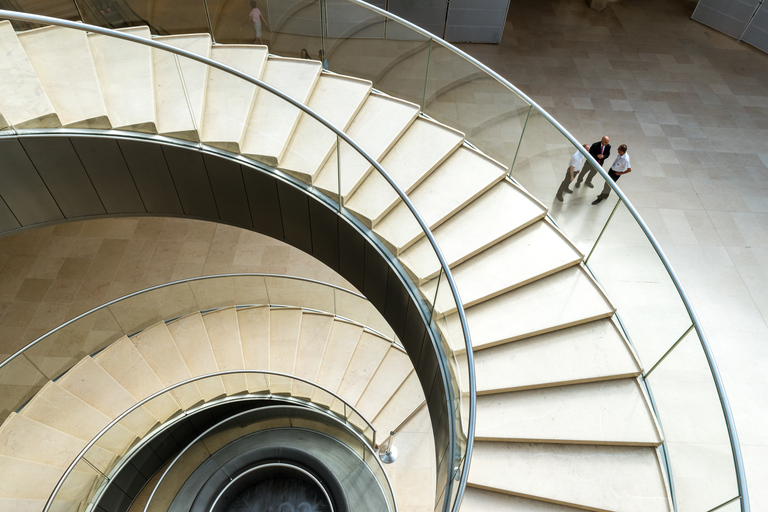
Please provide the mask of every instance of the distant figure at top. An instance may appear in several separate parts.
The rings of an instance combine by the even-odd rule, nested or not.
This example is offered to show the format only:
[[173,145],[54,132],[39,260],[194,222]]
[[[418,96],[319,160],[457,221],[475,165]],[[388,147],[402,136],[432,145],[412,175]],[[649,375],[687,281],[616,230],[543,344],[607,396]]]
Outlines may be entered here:
[[328,63],[323,50],[321,48],[318,52],[318,58],[321,62],[322,63],[322,67],[324,70],[328,70]]
[[307,49],[302,48],[304,49],[301,49],[301,53],[300,54],[301,58],[306,59],[310,59],[311,61],[311,58],[307,50]]
[[269,28],[266,21],[257,5],[256,1],[251,1],[250,5],[252,9],[249,14],[249,18],[252,22],[254,27],[255,37],[254,41],[259,44],[263,44],[261,37],[262,33],[262,20],[265,26]]

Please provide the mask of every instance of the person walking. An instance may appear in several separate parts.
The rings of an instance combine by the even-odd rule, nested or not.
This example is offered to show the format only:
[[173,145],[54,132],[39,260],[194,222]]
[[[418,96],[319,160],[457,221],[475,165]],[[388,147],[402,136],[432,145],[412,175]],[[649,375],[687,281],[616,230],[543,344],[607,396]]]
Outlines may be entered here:
[[[621,144],[618,149],[619,156],[616,157],[609,170],[609,177],[615,182],[617,182],[621,175],[626,174],[632,171],[630,163],[630,159],[627,153],[627,144]],[[607,181],[602,191],[595,201],[592,202],[592,206],[598,204],[609,196],[611,189]]]
[[[569,188],[570,184],[580,172],[580,171],[586,159],[586,157],[578,150],[571,156],[565,176],[556,194],[556,199],[561,202],[563,202],[563,193],[570,194],[574,192]],[[586,144],[583,144],[583,148],[589,152],[590,146]]]
[[262,20],[265,26],[269,28],[266,21],[257,5],[256,1],[251,1],[250,5],[252,9],[249,14],[249,19],[253,24],[255,35],[255,41],[259,44],[263,44],[261,37],[262,33]]
[[[602,167],[610,155],[611,147],[609,143],[610,138],[606,135],[598,142],[596,142],[590,146],[589,151],[590,155],[594,157],[600,165]],[[586,185],[590,188],[594,188],[592,181],[598,171],[594,167],[590,165],[586,180]],[[584,178],[585,172],[581,172],[575,187],[579,188]]]

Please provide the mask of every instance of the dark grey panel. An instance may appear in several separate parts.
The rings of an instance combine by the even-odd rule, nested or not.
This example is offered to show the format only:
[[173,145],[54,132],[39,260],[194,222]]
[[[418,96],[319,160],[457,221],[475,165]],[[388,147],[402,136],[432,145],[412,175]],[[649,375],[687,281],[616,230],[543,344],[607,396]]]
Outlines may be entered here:
[[387,282],[389,267],[381,256],[370,244],[366,244],[365,249],[365,269],[364,284],[361,290],[368,300],[382,313],[385,311],[387,292]]
[[446,26],[445,39],[451,42],[500,43],[506,19],[507,10],[510,0],[452,0],[449,4]]
[[412,0],[389,0],[388,5],[388,10],[393,13],[403,18],[432,33],[442,37],[446,18],[446,11],[448,3],[444,0],[421,0],[417,3]]
[[212,219],[218,219],[219,217],[210,183],[202,155],[198,152],[181,148],[167,146],[162,148],[170,172],[185,214]]
[[318,259],[331,268],[338,271],[339,267],[339,234],[337,213],[317,201],[310,200],[309,205],[309,212],[310,216],[313,256]]
[[48,221],[63,219],[64,217],[18,140],[14,139],[0,140],[0,195],[22,226],[26,226]]
[[219,213],[221,219],[246,228],[252,228],[252,221],[241,168],[237,163],[208,155],[204,155],[204,160],[213,191]]
[[768,4],[763,3],[749,25],[742,38],[742,40],[765,52],[768,52]]
[[425,397],[429,397],[432,391],[432,387],[440,371],[438,363],[438,359],[432,347],[430,336],[425,336],[422,354],[418,365],[414,366],[416,372],[419,377]]
[[253,226],[255,230],[283,241],[284,237],[276,179],[256,170],[245,168],[242,172],[250,208]]
[[124,140],[119,140],[118,142],[148,213],[159,213],[180,214],[184,213],[173,181],[160,145],[156,144]]
[[[403,345],[406,349],[414,367],[419,367],[425,346],[427,347],[427,351],[431,353],[431,341],[426,335],[426,329],[423,320],[415,303],[409,299],[406,315],[406,320],[405,329],[401,341]],[[425,396],[427,394],[425,389]]]
[[57,137],[21,138],[21,143],[66,218],[102,214],[106,212],[88,175],[85,171],[75,150],[68,138]]
[[363,289],[365,278],[365,248],[366,244],[360,233],[355,230],[352,226],[345,221],[339,220],[339,272],[354,286],[359,290]]
[[72,137],[71,142],[107,212],[112,214],[123,213],[144,213],[146,210],[116,140],[103,138],[90,138]]
[[750,19],[761,0],[700,0],[692,16],[693,19],[734,37],[740,37]]
[[15,217],[5,202],[1,197],[0,200],[0,233],[21,227],[21,225]]
[[394,270],[389,268],[387,280],[387,292],[385,308],[383,315],[395,332],[399,339],[404,336],[409,298],[408,292],[402,284]]
[[286,242],[308,253],[312,253],[312,244],[311,227],[309,219],[308,196],[304,193],[289,185],[278,180],[277,184],[280,203],[280,209],[283,220],[283,226]]

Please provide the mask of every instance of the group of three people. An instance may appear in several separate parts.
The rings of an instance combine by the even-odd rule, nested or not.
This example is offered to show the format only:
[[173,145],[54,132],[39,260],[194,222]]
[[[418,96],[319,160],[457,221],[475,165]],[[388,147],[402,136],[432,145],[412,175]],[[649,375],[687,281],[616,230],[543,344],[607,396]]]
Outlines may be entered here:
[[[586,157],[578,149],[571,158],[564,178],[556,194],[556,199],[562,202],[564,193],[569,194],[574,192],[570,188],[570,184],[576,179],[575,187],[579,188],[584,181],[589,188],[594,188],[592,181],[598,171],[590,164],[582,170]],[[626,144],[622,144],[618,148],[619,155],[616,157],[609,170],[609,177],[615,182],[624,174],[631,172],[630,161]],[[590,146],[586,144],[582,145],[601,167],[610,155],[611,147],[608,135],[602,137],[601,141],[596,142]],[[611,190],[609,184],[606,182],[602,191],[591,204],[595,205],[607,198]],[[586,172],[587,178],[583,179]]]

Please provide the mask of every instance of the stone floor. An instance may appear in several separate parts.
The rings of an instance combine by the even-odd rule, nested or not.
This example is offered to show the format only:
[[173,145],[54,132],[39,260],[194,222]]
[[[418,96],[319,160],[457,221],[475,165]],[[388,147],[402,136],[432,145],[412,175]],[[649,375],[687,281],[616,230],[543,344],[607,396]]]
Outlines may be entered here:
[[572,0],[512,0],[501,45],[465,45],[461,47],[530,95],[580,141],[591,143],[608,133],[614,148],[625,142],[629,147],[633,172],[619,183],[659,240],[700,316],[723,378],[734,413],[744,457],[753,510],[768,509],[768,379],[764,370],[768,365],[768,87],[768,55],[689,19],[696,3],[688,0],[613,1],[601,14],[587,8],[586,2]]

